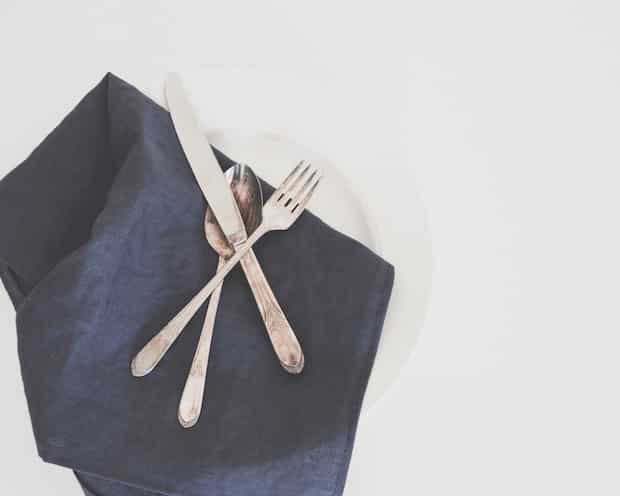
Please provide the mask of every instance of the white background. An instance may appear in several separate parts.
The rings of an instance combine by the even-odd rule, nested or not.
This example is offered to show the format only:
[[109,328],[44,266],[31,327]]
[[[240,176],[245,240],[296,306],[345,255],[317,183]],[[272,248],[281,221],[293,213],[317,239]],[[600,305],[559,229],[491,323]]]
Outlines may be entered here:
[[[432,239],[432,293],[414,351],[394,385],[365,418],[359,430],[346,496],[373,496],[385,494],[453,495],[594,494],[598,496],[620,494],[620,403],[619,232],[620,40],[617,2],[529,0],[519,2],[469,1],[383,2],[207,1],[188,3],[176,1],[36,2],[1,0],[0,11],[1,96],[0,174],[18,164],[106,71],[111,71],[157,97],[166,71],[197,71],[209,65],[273,71],[334,82],[333,88],[347,88],[293,121],[279,122],[292,135],[329,154],[333,162],[375,162],[375,167],[343,171],[380,224],[384,256],[400,268],[416,253],[413,228],[408,222],[409,199],[418,193],[425,206]],[[70,472],[38,461],[18,369],[12,307],[5,293],[0,296],[2,420],[0,424],[0,493],[10,495],[80,495]],[[410,273],[398,280],[397,294],[416,309],[423,305]]]

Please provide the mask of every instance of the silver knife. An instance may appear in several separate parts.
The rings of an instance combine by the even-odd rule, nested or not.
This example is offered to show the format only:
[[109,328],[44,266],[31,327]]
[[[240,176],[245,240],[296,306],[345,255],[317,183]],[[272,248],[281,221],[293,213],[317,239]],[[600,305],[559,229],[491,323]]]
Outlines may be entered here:
[[[247,234],[234,197],[211,148],[202,132],[197,118],[191,105],[186,96],[178,75],[169,75],[166,85],[166,98],[176,132],[187,159],[202,191],[222,230],[231,244],[237,248],[243,245],[247,239]],[[283,368],[290,373],[300,373],[304,365],[304,356],[297,338],[276,299],[252,250],[241,259],[241,264],[268,332],[269,337],[275,352]],[[146,375],[154,368],[182,331],[183,327],[167,326],[149,341],[132,362],[132,373],[136,376]]]
[[185,95],[180,78],[175,74],[171,74],[166,83],[166,98],[176,132],[184,152],[198,183],[222,230],[231,244],[236,246],[248,238],[242,218],[228,184],[222,172],[218,162],[200,127],[198,119]]

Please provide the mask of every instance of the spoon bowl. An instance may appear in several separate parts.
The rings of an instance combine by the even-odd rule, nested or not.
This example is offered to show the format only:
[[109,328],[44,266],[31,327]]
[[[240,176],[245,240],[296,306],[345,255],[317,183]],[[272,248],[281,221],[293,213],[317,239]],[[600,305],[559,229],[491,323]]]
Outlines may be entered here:
[[[236,164],[225,171],[225,176],[228,181],[237,204],[248,235],[253,233],[262,221],[263,194],[260,182],[250,167],[243,164]],[[234,251],[220,227],[211,209],[208,206],[205,217],[205,232],[208,243],[222,258],[226,259],[233,255]]]

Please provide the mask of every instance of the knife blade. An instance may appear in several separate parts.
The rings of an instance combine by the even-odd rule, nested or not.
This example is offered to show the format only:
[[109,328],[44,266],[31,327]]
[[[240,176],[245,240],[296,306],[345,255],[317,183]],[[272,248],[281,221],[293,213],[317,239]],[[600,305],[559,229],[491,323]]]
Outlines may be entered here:
[[216,158],[201,129],[199,121],[187,97],[179,76],[173,73],[168,76],[165,87],[166,100],[179,141],[195,177],[209,205],[226,237],[232,245],[236,246],[246,241],[247,233],[240,213],[230,188]]

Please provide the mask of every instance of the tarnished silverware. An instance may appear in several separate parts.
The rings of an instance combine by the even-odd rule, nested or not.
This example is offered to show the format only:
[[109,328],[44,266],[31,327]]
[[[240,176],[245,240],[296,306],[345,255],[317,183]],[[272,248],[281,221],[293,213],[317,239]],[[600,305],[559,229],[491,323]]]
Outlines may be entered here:
[[[247,240],[247,233],[237,205],[212,150],[203,134],[191,105],[186,96],[178,76],[171,74],[166,83],[166,96],[175,129],[181,145],[198,183],[204,194],[226,244],[235,249]],[[304,365],[304,358],[301,346],[269,286],[253,252],[249,252],[240,262],[251,288],[274,350],[283,368],[290,373],[300,373]],[[132,372],[134,376],[142,376],[148,374],[158,363],[179,335],[160,332],[147,343],[132,361]],[[258,179],[251,173],[252,178],[258,185]],[[242,173],[245,169],[240,167],[237,172]]]
[[[304,210],[311,198],[322,177],[319,171],[309,165],[303,167],[303,160],[293,170],[275,191],[263,207],[263,220],[254,232],[248,237],[247,241],[236,246],[236,251],[219,269],[213,277],[171,320],[151,341],[160,340],[165,348],[164,353],[176,339],[193,316],[204,302],[219,285],[230,271],[248,252],[254,243],[267,233],[276,230],[286,230],[294,223]],[[143,360],[152,361],[152,356],[140,352],[132,363],[132,372],[138,377],[137,371],[145,370]],[[276,342],[275,347],[285,343]],[[280,335],[276,335],[273,339],[277,340]]]

